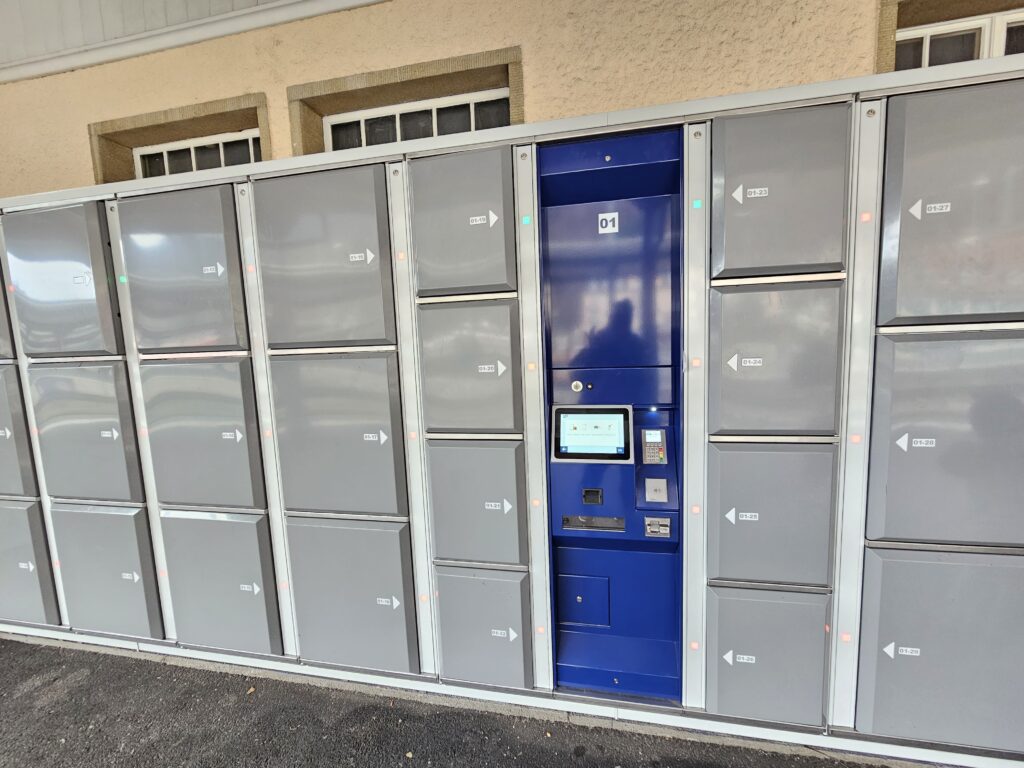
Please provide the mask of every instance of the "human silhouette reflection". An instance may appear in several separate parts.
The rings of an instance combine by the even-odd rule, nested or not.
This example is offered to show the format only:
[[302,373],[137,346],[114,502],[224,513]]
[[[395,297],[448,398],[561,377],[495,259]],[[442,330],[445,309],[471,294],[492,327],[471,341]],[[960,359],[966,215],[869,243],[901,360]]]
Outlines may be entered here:
[[613,306],[607,324],[604,328],[589,332],[587,345],[580,350],[571,362],[571,367],[577,368],[588,367],[615,367],[624,358],[639,360],[647,360],[653,357],[654,350],[649,341],[633,331],[634,305],[629,299],[617,301]]

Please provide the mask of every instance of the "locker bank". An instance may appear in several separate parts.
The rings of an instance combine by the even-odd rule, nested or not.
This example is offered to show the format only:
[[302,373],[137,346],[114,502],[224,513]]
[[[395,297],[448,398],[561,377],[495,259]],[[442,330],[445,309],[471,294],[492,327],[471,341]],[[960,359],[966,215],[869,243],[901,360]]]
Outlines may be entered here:
[[1009,765],[1024,758],[1024,510],[1024,71],[1011,58],[922,70],[406,143],[390,154],[361,149],[0,201],[0,266],[6,287],[0,311],[0,631],[887,756],[969,766]]

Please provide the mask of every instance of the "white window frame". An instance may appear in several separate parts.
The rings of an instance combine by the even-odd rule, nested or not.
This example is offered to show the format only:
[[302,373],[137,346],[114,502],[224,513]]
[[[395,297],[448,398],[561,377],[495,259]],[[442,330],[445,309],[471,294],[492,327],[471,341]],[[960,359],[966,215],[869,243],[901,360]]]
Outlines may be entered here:
[[1016,9],[993,14],[981,15],[951,21],[913,27],[898,30],[896,34],[896,43],[918,39],[922,40],[922,69],[929,66],[930,38],[980,29],[979,53],[978,59],[994,58],[1005,55],[1007,31],[1010,26],[1024,23],[1024,9]]
[[204,136],[178,141],[133,148],[133,155],[136,179],[144,179],[142,171],[142,159],[143,155],[163,154],[165,171],[166,176],[183,174],[171,174],[169,169],[168,152],[184,149],[190,149],[193,170],[196,166],[195,149],[213,144],[218,144],[220,151],[221,167],[224,167],[224,143],[248,139],[250,158],[254,157],[253,139],[260,139],[260,133],[258,127],[241,131]]
[[509,98],[510,91],[509,87],[505,87],[423,100],[324,116],[323,121],[324,145],[327,151],[333,151],[332,126],[343,123],[360,122],[361,146],[366,147],[366,133],[365,120],[373,118],[395,116],[398,139],[395,143],[401,143],[401,116],[408,113],[428,110],[432,110],[433,136],[437,136],[437,110],[441,108],[468,104],[470,108],[470,132],[476,131],[475,108],[477,103]]
[[991,46],[993,56],[1000,56],[1005,55],[1007,31],[1009,27],[1024,24],[1024,10],[1020,9],[999,14],[993,16],[993,26]]

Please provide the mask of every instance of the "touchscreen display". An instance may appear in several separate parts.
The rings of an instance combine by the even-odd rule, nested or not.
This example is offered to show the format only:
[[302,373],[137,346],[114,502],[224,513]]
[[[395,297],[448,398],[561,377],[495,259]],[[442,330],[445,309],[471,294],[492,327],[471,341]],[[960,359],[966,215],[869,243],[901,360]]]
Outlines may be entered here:
[[558,411],[556,430],[556,457],[565,458],[626,460],[630,459],[628,410],[615,408],[606,410],[567,409]]

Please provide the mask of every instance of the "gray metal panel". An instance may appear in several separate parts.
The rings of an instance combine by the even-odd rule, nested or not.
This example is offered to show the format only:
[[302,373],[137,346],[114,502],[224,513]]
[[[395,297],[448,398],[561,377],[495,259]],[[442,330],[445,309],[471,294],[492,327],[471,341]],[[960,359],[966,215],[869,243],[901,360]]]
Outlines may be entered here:
[[29,382],[48,494],[54,497],[84,500],[141,501],[143,494],[133,416],[124,362],[37,364],[29,367]]
[[385,173],[382,164],[258,181],[254,185],[254,202],[268,340],[271,347],[310,347],[336,345],[364,345],[396,342]]
[[1019,656],[1024,627],[1024,557],[957,553],[867,550],[865,560],[864,601],[856,728],[865,733],[1020,752],[1024,752],[1024,734],[1020,721],[1024,668]]
[[710,301],[709,434],[835,434],[838,417],[842,292],[841,281],[761,286],[712,287]]
[[14,365],[0,366],[0,493],[19,496],[36,496],[37,490],[31,444],[29,439],[25,408],[23,401],[18,368]]
[[162,510],[161,520],[178,642],[222,649],[267,654],[282,654],[282,649],[268,519],[263,515]]
[[523,443],[514,441],[468,441],[430,440],[428,446],[434,555],[442,559],[507,564],[526,564],[527,542],[525,529],[527,503],[525,489]]
[[422,370],[422,382],[425,422],[428,431],[476,432],[520,432],[522,428],[518,305],[514,299],[421,305],[419,309]]
[[1024,157],[1021,128],[1024,123],[1024,82],[1019,81],[893,97],[889,99],[885,165],[884,224],[879,292],[878,323],[907,324],[1024,318],[1024,270],[1020,270],[1020,255],[1024,247],[1024,185]]
[[511,149],[507,146],[415,159],[409,163],[411,189],[413,254],[419,295],[478,293],[513,290],[516,286],[514,204]]
[[1024,332],[877,338],[876,363],[868,501],[868,538],[947,543],[1024,545],[1024,515],[1020,511],[1024,493],[1024,442],[1024,400],[1021,395],[1021,383],[1024,379]]
[[419,673],[415,608],[408,524],[402,523],[300,518],[289,518],[287,524],[300,651],[302,659],[396,672]]
[[[7,289],[0,291],[0,359],[12,359],[16,357],[11,330],[11,326],[8,308]],[[3,243],[2,237],[0,243]]]
[[822,725],[824,718],[827,630],[830,601],[828,595],[709,587],[707,638],[709,666],[707,672],[707,711],[713,714],[806,725]]
[[290,510],[392,515],[407,515],[404,448],[397,360],[395,352],[380,353],[276,357],[270,362],[285,507]]
[[713,119],[712,128],[713,195],[712,200],[712,277],[778,274],[839,270],[843,267],[848,203],[851,108],[848,103]]
[[55,542],[58,551],[70,625],[76,629],[142,637],[163,638],[163,633],[145,509],[76,505],[54,504],[51,509]]
[[524,573],[455,567],[437,566],[436,571],[440,643],[441,678],[518,688],[530,688],[533,682],[532,661],[532,628],[529,613],[529,592],[528,575]]
[[152,361],[141,364],[141,381],[158,494],[161,504],[266,508],[252,372],[249,359],[237,359],[201,361]]
[[238,234],[232,186],[199,188],[123,200],[118,204],[122,239],[137,345],[141,352],[177,350],[237,350],[247,347],[244,301],[240,270]]
[[115,321],[116,303],[105,222],[99,203],[87,203],[70,207],[5,215],[3,221],[4,237],[6,242],[5,271],[11,286],[25,354],[37,356],[82,355],[121,352],[120,323]]
[[824,586],[830,584],[834,507],[835,445],[742,444],[712,443],[708,447],[709,522],[708,577],[715,578]]
[[60,620],[43,520],[39,502],[0,501],[0,618],[10,620],[44,624],[59,624]]

